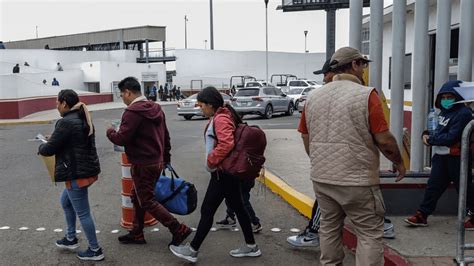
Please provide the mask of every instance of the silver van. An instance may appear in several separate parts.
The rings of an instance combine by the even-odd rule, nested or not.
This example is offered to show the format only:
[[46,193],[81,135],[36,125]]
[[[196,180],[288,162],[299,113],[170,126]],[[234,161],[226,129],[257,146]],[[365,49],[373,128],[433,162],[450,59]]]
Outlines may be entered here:
[[274,113],[284,113],[287,115],[292,115],[294,111],[294,105],[292,99],[280,91],[280,89],[273,87],[251,87],[249,88],[242,88],[237,91],[236,95],[232,98],[231,105],[240,115],[253,114],[257,114],[267,119],[270,119]]

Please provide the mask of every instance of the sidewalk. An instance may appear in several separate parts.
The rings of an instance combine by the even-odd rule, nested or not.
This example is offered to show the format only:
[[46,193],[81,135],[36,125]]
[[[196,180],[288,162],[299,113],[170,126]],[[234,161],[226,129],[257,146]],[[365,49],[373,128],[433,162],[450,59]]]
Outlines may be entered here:
[[[305,152],[300,135],[295,129],[289,130],[266,130],[267,140],[266,162],[267,174],[266,185],[280,195],[290,204],[296,207],[305,216],[311,216],[311,207],[304,203],[314,201],[313,185],[309,178],[310,162]],[[424,228],[408,228],[403,220],[407,215],[402,216],[389,216],[395,226],[396,238],[392,240],[384,240],[386,245],[386,254],[393,255],[397,258],[414,265],[453,265],[453,259],[456,253],[456,219],[455,215],[447,216],[429,216],[429,226]],[[400,202],[410,202],[415,210],[419,203],[418,199],[406,199],[404,195],[399,198]],[[389,161],[381,156],[381,170],[388,170],[391,165]],[[355,235],[350,238],[345,237],[345,243],[350,248],[355,248]],[[474,232],[466,232],[466,243],[474,243]],[[272,184],[273,176],[280,180],[282,189],[274,188],[278,185]],[[421,197],[425,189],[418,189],[416,193]],[[286,195],[284,191],[292,191],[293,196]],[[392,265],[400,264],[392,260]],[[399,190],[391,193],[404,193]],[[457,206],[452,206],[453,210],[457,210]],[[401,182],[410,182],[410,180],[404,180]]]
[[[20,119],[0,119],[0,126],[15,125],[43,124],[53,123],[52,121],[59,119],[60,115],[56,109],[47,110],[35,113],[32,114]],[[127,106],[122,102],[109,102],[103,103],[98,104],[88,105],[88,108],[91,112],[103,110],[123,109]],[[156,102],[163,106],[168,105],[174,105],[178,102],[174,101],[167,101],[165,102],[159,101]]]

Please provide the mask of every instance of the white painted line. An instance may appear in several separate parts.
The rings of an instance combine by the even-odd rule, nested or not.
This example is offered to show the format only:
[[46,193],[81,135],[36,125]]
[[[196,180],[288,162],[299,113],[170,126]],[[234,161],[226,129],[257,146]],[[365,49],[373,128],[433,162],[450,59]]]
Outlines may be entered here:
[[36,231],[40,231],[39,232],[47,230],[43,227],[39,227],[41,228],[37,228]]
[[21,227],[17,230],[24,231],[25,231],[29,229],[28,227]]
[[232,231],[236,232],[241,230],[238,228],[234,228],[233,227]]
[[0,230],[7,230],[11,228],[8,226],[2,226],[4,227],[0,227]]
[[193,227],[190,229],[194,232],[198,230],[197,229]]
[[279,228],[272,228],[271,231],[274,232],[279,232],[282,230]]
[[213,232],[217,231],[217,228],[213,227],[209,230]]
[[52,231],[57,232],[61,232],[64,230],[60,228],[56,228],[58,229],[55,229]]
[[296,233],[300,232],[300,229],[296,228],[291,228],[290,231],[294,233]]
[[81,230],[77,229],[76,232],[78,234],[82,232]]
[[158,228],[154,228],[149,232],[157,232],[161,229]]
[[96,234],[99,234],[101,231],[100,230],[96,230]]
[[112,230],[111,233],[114,234],[118,233],[120,231],[116,229],[114,230]]

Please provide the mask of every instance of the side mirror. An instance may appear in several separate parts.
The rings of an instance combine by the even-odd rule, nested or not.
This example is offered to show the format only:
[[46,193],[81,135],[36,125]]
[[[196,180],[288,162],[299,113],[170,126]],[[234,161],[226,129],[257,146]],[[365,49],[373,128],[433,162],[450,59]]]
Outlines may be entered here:
[[284,97],[288,96],[284,93],[281,93],[282,98],[283,97]]

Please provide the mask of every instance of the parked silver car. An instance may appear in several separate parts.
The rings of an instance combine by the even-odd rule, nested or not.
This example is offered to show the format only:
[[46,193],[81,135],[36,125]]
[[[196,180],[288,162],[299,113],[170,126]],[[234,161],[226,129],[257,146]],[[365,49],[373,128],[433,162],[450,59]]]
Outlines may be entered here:
[[[203,117],[204,116],[200,108],[197,103],[197,94],[188,97],[182,100],[178,101],[177,106],[177,112],[179,116],[183,116],[186,120],[190,120],[194,116],[199,116]],[[224,102],[229,103],[231,98],[229,95],[222,93],[220,94],[223,96]]]
[[281,112],[287,115],[292,115],[294,111],[294,107],[292,99],[284,94],[276,87],[254,87],[252,88],[241,88],[232,99],[232,106],[240,115],[253,114],[258,114],[268,119],[272,117],[274,113],[278,113]]

